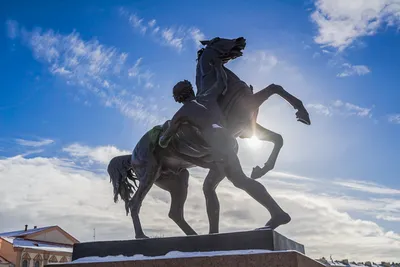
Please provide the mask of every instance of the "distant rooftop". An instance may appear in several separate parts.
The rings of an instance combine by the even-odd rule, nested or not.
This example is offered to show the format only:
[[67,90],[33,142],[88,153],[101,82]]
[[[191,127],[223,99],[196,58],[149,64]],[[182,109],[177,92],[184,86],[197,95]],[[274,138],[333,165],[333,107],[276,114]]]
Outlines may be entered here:
[[21,230],[9,232],[0,233],[0,236],[3,237],[21,237],[26,235],[31,234],[45,230],[56,226],[45,226],[47,227],[35,228],[23,230]]
[[11,263],[8,261],[4,258],[0,256],[0,263]]
[[13,247],[35,249],[47,251],[52,251],[65,252],[72,253],[72,246],[68,245],[58,245],[50,244],[46,242],[35,241],[25,240],[21,238],[9,237],[1,237],[5,240],[13,245]]

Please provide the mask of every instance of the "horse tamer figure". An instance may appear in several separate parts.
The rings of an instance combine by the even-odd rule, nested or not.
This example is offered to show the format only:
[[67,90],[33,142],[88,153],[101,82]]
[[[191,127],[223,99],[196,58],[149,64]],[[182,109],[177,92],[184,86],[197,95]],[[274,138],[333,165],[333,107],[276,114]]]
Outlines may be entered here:
[[[247,41],[242,37],[234,39],[225,39],[217,37],[211,40],[201,42],[205,47],[198,51],[196,74],[197,95],[187,80],[177,83],[173,90],[175,100],[183,105],[173,118],[162,125],[155,126],[140,139],[131,155],[119,156],[111,159],[108,170],[114,189],[114,200],[118,200],[118,195],[124,200],[127,213],[131,212],[136,238],[146,238],[139,219],[139,213],[142,202],[154,183],[171,194],[171,204],[169,215],[187,236],[197,234],[188,224],[184,218],[184,205],[187,195],[189,173],[187,168],[199,166],[210,170],[204,181],[203,187],[209,224],[209,233],[219,233],[219,202],[215,189],[226,176],[236,187],[245,191],[269,211],[271,218],[263,228],[275,229],[279,226],[290,222],[291,218],[273,199],[262,184],[255,180],[261,177],[274,167],[278,155],[283,143],[282,136],[267,129],[256,122],[259,108],[271,95],[278,94],[297,110],[296,115],[298,121],[310,126],[309,115],[301,101],[286,91],[279,85],[272,84],[254,94],[253,89],[223,65],[229,61],[241,56]],[[273,151],[263,167],[255,166],[250,177],[245,176],[237,155],[238,145],[236,138],[250,138],[254,135],[262,140],[274,143]],[[128,180],[139,181],[139,185],[135,188]]]

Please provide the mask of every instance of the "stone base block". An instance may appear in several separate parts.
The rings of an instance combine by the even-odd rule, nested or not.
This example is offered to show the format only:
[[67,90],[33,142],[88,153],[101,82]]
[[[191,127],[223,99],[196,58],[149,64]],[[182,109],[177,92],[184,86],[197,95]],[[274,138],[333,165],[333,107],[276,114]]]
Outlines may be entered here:
[[162,256],[172,251],[187,252],[201,252],[222,251],[245,250],[261,250],[276,251],[293,250],[305,254],[304,246],[272,230],[255,230],[248,231],[202,235],[144,239],[116,241],[106,241],[79,243],[74,245],[72,259],[73,261],[82,258],[87,257],[124,256],[131,256],[139,254],[146,256]]
[[66,264],[48,265],[45,266],[70,267],[324,267],[322,264],[305,256],[305,255],[296,251],[277,251],[273,252],[263,252],[243,254],[218,255],[208,256],[201,256],[170,258],[166,258],[135,260],[129,260],[129,256],[125,259],[116,257],[115,261],[109,257],[105,258],[101,263],[102,258],[92,258],[93,262],[74,262]]

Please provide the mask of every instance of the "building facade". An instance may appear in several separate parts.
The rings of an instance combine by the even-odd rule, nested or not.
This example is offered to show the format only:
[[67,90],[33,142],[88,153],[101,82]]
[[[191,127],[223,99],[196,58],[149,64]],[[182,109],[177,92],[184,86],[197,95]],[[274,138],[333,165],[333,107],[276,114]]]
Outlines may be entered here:
[[24,230],[10,232],[0,233],[0,267],[6,266],[21,267],[42,267],[48,263],[55,263],[70,262],[72,257],[73,244],[80,242],[58,226],[50,226],[38,228],[36,226],[30,230],[26,224]]

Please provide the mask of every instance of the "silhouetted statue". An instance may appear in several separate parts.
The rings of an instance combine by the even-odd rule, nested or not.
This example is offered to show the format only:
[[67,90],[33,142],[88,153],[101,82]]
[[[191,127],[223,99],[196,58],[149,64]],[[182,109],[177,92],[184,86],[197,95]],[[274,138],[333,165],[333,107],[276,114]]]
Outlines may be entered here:
[[[184,219],[183,212],[187,194],[189,173],[187,168],[199,166],[210,170],[204,181],[203,188],[209,221],[209,233],[219,233],[219,203],[215,190],[219,183],[226,177],[237,187],[245,191],[268,210],[272,216],[264,227],[273,229],[290,221],[290,216],[281,209],[262,184],[254,180],[261,177],[273,168],[283,143],[281,135],[264,128],[256,122],[259,106],[272,95],[277,94],[298,110],[296,114],[297,120],[310,126],[309,115],[301,101],[286,91],[279,85],[272,84],[254,94],[254,90],[223,65],[230,60],[241,56],[246,43],[244,38],[224,39],[218,37],[208,41],[200,42],[206,47],[198,51],[198,60],[196,74],[197,93],[195,96],[191,83],[185,80],[177,83],[173,90],[175,100],[183,104],[173,118],[162,125],[155,126],[140,139],[131,155],[120,156],[119,160],[111,160],[108,169],[114,188],[114,200],[118,200],[118,194],[125,201],[127,214],[130,210],[135,230],[136,238],[145,238],[139,218],[139,212],[143,200],[153,184],[171,193],[171,204],[169,216],[188,235],[197,234]],[[249,138],[255,135],[261,140],[275,143],[273,151],[263,167],[256,166],[253,170],[250,178],[245,175],[237,156],[238,148],[237,137]],[[138,188],[130,187],[129,179],[139,181]],[[123,163],[131,159],[130,168]]]

